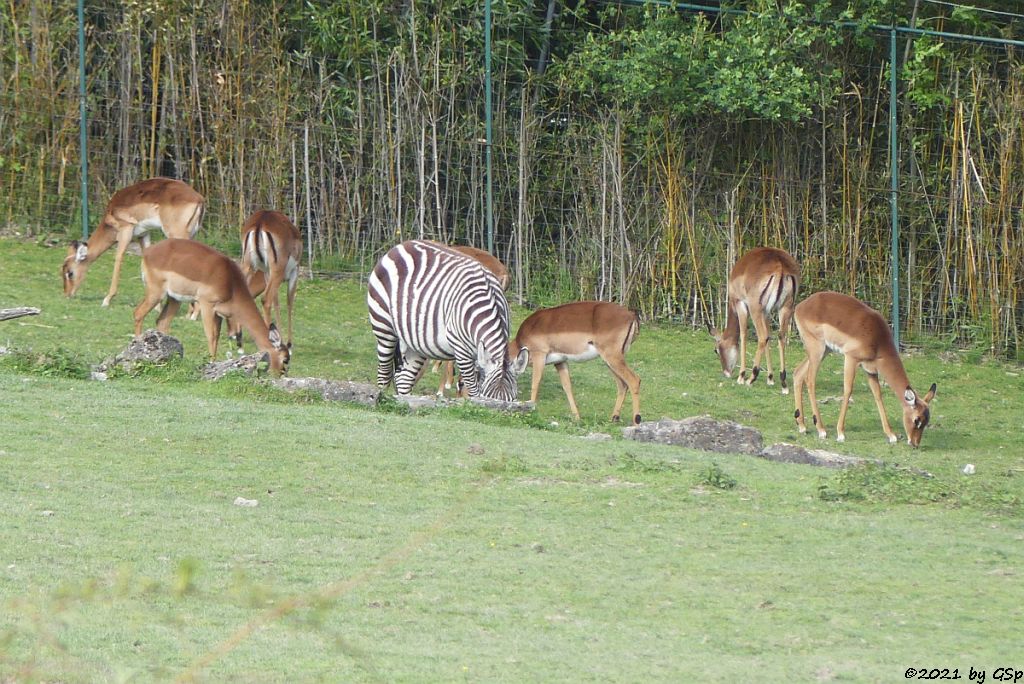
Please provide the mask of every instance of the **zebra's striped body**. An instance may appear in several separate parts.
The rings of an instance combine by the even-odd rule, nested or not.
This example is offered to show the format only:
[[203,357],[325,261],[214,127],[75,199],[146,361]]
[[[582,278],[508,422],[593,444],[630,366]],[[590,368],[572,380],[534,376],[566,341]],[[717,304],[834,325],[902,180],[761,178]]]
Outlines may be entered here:
[[394,378],[397,394],[408,395],[426,359],[454,359],[470,396],[480,396],[511,401],[517,397],[517,384],[508,359],[509,311],[507,301],[497,278],[474,259],[432,241],[412,240],[397,245],[381,258],[369,277],[367,297],[371,326],[377,339],[378,385],[384,389]]

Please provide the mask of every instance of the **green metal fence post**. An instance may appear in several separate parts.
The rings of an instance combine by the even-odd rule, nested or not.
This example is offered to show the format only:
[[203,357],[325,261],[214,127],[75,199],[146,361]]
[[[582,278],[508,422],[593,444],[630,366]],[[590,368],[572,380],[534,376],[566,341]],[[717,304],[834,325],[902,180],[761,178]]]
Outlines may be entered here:
[[891,222],[891,250],[892,324],[894,341],[898,350],[900,343],[899,271],[900,258],[899,251],[898,177],[897,87],[897,28],[893,25],[890,30],[890,164],[891,183],[890,198]]
[[80,150],[82,239],[86,240],[89,236],[88,181],[87,126],[85,46],[84,0],[78,0],[77,4],[78,24],[80,120]]
[[492,21],[492,5],[491,0],[485,0],[485,124],[486,148],[485,153],[486,175],[486,211],[487,233],[487,249],[489,253],[494,253],[493,179],[492,168],[492,154],[493,138],[492,125],[493,119],[492,104],[492,64],[491,43]]

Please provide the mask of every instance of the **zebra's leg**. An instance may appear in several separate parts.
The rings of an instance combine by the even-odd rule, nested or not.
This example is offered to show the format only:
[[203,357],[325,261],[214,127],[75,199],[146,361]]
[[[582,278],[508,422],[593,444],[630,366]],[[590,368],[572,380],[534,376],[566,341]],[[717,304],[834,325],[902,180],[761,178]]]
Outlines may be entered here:
[[396,338],[385,334],[381,331],[375,329],[374,332],[377,339],[377,349],[378,363],[377,384],[379,388],[383,390],[390,384],[395,375],[396,357],[396,353],[398,342]]
[[459,372],[460,377],[459,381],[460,389],[459,396],[465,397],[466,396],[473,397],[477,396],[479,391],[475,356],[457,356],[455,362]]
[[414,352],[407,351],[403,358],[403,362],[402,366],[395,376],[395,385],[397,394],[402,395],[408,395],[418,378],[427,358]]

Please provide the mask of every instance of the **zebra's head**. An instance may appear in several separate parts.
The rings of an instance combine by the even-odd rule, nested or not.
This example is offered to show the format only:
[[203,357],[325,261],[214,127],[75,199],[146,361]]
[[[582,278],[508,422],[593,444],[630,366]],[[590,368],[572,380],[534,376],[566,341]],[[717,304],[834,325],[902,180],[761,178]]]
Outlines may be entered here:
[[528,363],[529,353],[527,349],[523,348],[515,359],[509,359],[504,348],[497,354],[490,354],[481,344],[478,348],[477,363],[479,378],[479,393],[482,397],[512,402],[516,400],[518,395],[518,376]]

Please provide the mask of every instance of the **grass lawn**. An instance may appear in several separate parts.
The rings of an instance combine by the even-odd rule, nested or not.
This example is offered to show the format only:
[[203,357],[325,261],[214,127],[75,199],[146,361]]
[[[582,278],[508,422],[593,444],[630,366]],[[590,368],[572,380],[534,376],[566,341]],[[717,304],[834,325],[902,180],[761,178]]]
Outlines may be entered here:
[[[206,354],[201,325],[178,316],[171,329],[186,345],[183,362],[102,383],[74,377],[130,341],[133,307],[142,293],[136,258],[126,259],[120,296],[103,309],[112,258],[101,257],[75,300],[64,300],[58,279],[63,250],[0,239],[0,307],[39,305],[43,315],[0,323],[0,345],[14,349],[0,367],[0,681],[449,681],[902,681],[907,668],[985,669],[1022,667],[1020,627],[1024,622],[1024,384],[1020,369],[936,344],[904,359],[916,388],[939,384],[930,425],[918,450],[887,443],[864,379],[858,379],[843,445],[796,434],[792,399],[762,384],[747,388],[723,379],[707,333],[646,322],[627,359],[641,377],[644,419],[708,414],[754,426],[771,442],[788,441],[881,460],[891,465],[832,471],[625,441],[609,421],[615,382],[599,361],[570,367],[583,420],[573,424],[555,372],[547,370],[536,415],[511,418],[468,407],[415,415],[334,404],[282,393],[245,378],[209,384],[195,379]],[[352,282],[302,281],[298,290],[292,375],[372,381],[376,360],[361,286]],[[843,364],[830,356],[818,378],[824,418],[833,437]],[[892,423],[900,425],[896,398],[886,393]],[[792,341],[790,370],[803,358],[798,339]],[[928,470],[930,480],[892,463]],[[586,439],[589,432],[608,432],[613,440]],[[237,497],[259,501],[256,507],[235,506]],[[436,375],[420,387],[432,392]]]

